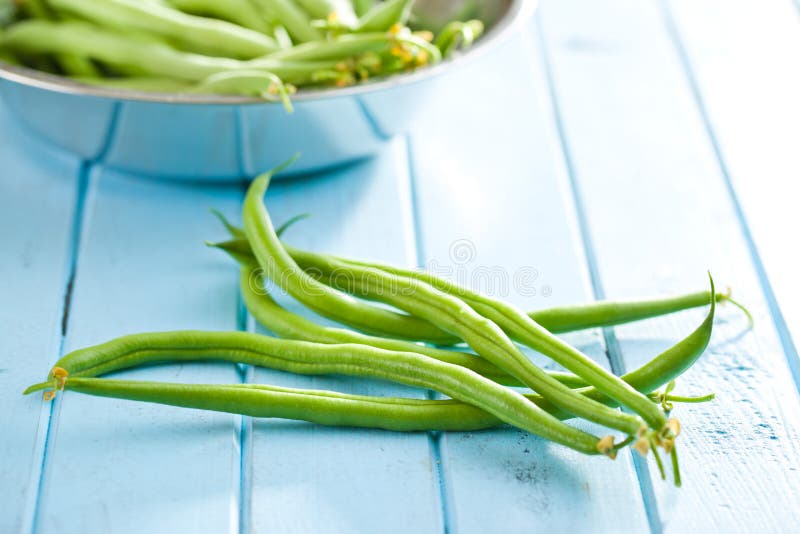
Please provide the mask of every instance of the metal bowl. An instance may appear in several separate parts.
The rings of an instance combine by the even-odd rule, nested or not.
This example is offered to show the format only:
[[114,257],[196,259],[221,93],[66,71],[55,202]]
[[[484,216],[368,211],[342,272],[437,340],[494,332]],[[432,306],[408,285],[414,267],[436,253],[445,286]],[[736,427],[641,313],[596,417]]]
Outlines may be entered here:
[[[478,44],[459,57],[425,69],[347,88],[301,91],[293,97],[295,111],[290,116],[281,105],[244,97],[166,94],[149,93],[93,87],[30,69],[0,63],[0,93],[8,110],[34,133],[90,162],[101,162],[108,167],[161,178],[218,181],[234,181],[253,176],[278,164],[298,151],[303,155],[290,171],[294,174],[306,174],[368,157],[376,152],[384,142],[406,131],[415,114],[424,108],[425,95],[448,70],[491,49],[534,9],[534,0],[493,0],[479,2],[488,31]],[[423,3],[427,16],[444,13],[453,7],[454,0],[428,0]]]

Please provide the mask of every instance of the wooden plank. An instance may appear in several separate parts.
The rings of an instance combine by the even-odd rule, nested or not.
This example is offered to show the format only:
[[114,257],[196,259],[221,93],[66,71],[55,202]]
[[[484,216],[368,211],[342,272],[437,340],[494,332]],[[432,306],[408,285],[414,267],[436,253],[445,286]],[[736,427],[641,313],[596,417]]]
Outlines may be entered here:
[[786,229],[800,227],[800,214],[796,209],[794,184],[800,177],[800,152],[796,149],[800,136],[800,69],[796,68],[800,51],[800,24],[794,3],[789,0],[772,0],[760,2],[757,10],[747,1],[724,2],[717,0],[690,2],[680,0],[670,2],[669,21],[675,25],[673,33],[708,125],[713,128],[715,150],[723,157],[723,172],[734,188],[750,231],[746,237],[760,256],[757,266],[774,315],[783,315],[784,323],[780,327],[797,383],[800,387],[800,362],[797,355],[797,344],[800,340],[800,303],[794,296],[800,294],[800,279],[795,275],[799,264],[796,250],[775,237],[785,234]]
[[[67,393],[61,399],[55,414],[46,459],[43,488],[36,522],[39,531],[130,532],[162,532],[177,531],[218,532],[237,531],[239,474],[238,417],[85,396]],[[223,330],[236,328],[236,278],[222,258],[202,245],[202,240],[217,233],[217,223],[206,210],[212,205],[234,214],[240,201],[240,188],[224,189],[150,181],[95,169],[91,178],[69,320],[67,351],[129,333],[191,328]],[[185,365],[146,368],[120,374],[126,378],[194,382],[240,382],[234,365]]]
[[[437,532],[442,530],[442,524],[437,473],[432,461],[427,436],[423,433],[408,434],[350,429],[334,429],[302,423],[259,420],[253,423],[252,494],[252,529],[256,532]],[[315,178],[275,183],[267,194],[267,205],[277,224],[297,214],[310,212],[313,216],[287,234],[287,240],[294,245],[310,249],[410,265],[413,253],[413,235],[409,233],[402,146],[394,143],[373,160]],[[397,385],[342,377],[304,377],[258,369],[254,378],[257,382],[373,395],[423,397],[423,391]],[[306,314],[298,305],[284,299],[285,303],[295,311]]]
[[[41,378],[55,359],[59,349],[62,309],[69,263],[70,240],[79,163],[76,159],[41,144],[12,122],[4,105],[0,102],[0,159],[2,166],[0,177],[0,227],[2,231],[3,254],[0,263],[0,294],[2,298],[0,309],[0,405],[3,413],[0,449],[0,532],[22,531],[28,506],[34,501],[44,436],[40,425],[41,399],[38,395],[24,397],[20,394],[25,387]],[[46,423],[48,412],[42,414],[41,422]]]
[[[609,1],[602,4],[573,0],[546,4],[540,13],[548,46],[568,149],[586,211],[586,222],[595,244],[600,282],[610,296],[619,297],[697,289],[703,285],[704,271],[710,268],[721,284],[729,284],[756,315],[757,325],[753,332],[743,333],[744,320],[736,310],[722,307],[712,348],[697,367],[680,380],[680,389],[689,393],[717,392],[715,403],[677,411],[686,429],[679,442],[685,486],[678,490],[665,483],[655,483],[660,514],[668,531],[785,531],[800,521],[796,504],[799,493],[797,442],[800,425],[800,403],[746,243],[684,73],[656,2]],[[702,311],[618,330],[627,364],[631,368],[683,336],[701,320]]]
[[[530,309],[590,300],[586,268],[549,105],[541,63],[526,56],[519,37],[481,62],[452,74],[448,85],[431,98],[432,113],[418,122],[411,148],[421,241],[419,262],[432,270]],[[449,524],[460,532],[484,532],[497,530],[550,532],[586,529],[589,524],[593,532],[643,531],[648,528],[642,498],[629,454],[621,455],[616,462],[586,457],[519,431],[504,429],[494,431],[446,434],[442,439]],[[596,359],[606,364],[600,334],[593,332],[569,338]]]

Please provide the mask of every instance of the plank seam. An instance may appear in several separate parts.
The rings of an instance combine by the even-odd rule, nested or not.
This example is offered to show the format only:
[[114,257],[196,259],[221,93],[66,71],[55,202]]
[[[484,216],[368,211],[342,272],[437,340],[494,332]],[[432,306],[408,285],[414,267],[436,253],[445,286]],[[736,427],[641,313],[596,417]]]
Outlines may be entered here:
[[[252,431],[253,421],[251,416],[238,416],[238,431],[237,435],[239,455],[239,471],[238,484],[234,491],[238,493],[238,526],[231,531],[236,531],[240,534],[249,534],[251,530],[252,496]],[[246,332],[255,332],[255,326],[253,318],[249,315],[240,291],[238,292],[237,329]],[[236,365],[242,384],[252,383],[254,368],[250,365]]]
[[[448,476],[449,468],[443,453],[444,436],[442,432],[429,431],[427,433],[431,460],[435,471],[438,486],[443,534],[452,534],[456,531],[453,510],[453,504],[450,497],[451,493],[448,482]],[[405,134],[404,139],[407,170],[407,181],[409,208],[411,216],[412,237],[414,242],[413,252],[414,256],[413,261],[414,266],[418,268],[424,268],[424,250],[420,219],[416,172],[414,167],[413,146],[410,134]],[[436,391],[428,390],[425,397],[432,401],[440,397]]]
[[[252,529],[252,486],[253,444],[252,438],[253,426],[253,417],[241,415],[236,419],[239,429],[235,429],[235,441],[238,446],[239,457],[238,474],[238,483],[234,489],[236,495],[237,505],[236,516],[231,521],[238,521],[236,528],[232,528],[231,532],[238,531],[239,534],[249,534]],[[241,109],[237,108],[235,112],[237,154],[242,193],[242,199],[248,188],[249,179],[246,169],[248,156],[243,142],[245,125]],[[244,298],[237,284],[237,330],[247,332],[256,332],[255,319],[250,315],[244,302]],[[252,382],[254,374],[254,367],[250,365],[236,364],[241,383],[246,384]]]
[[667,32],[676,52],[712,150],[750,256],[773,323],[777,331],[780,342],[797,390],[800,392],[800,356],[787,325],[757,246],[726,161],[703,96],[688,50],[685,45],[672,10],[667,0],[659,0],[660,5]]
[[[82,161],[78,170],[75,200],[68,249],[68,257],[62,304],[59,340],[56,359],[63,356],[66,343],[73,290],[78,268],[78,261],[87,215],[86,206],[91,178],[95,168],[106,158],[117,132],[121,107],[121,103],[114,103],[105,137],[97,156],[91,159]],[[44,438],[42,442],[41,461],[37,463],[32,477],[36,481],[31,489],[33,493],[30,517],[27,521],[30,525],[30,533],[36,533],[39,529],[39,515],[50,452],[53,447],[52,443],[55,438],[54,426],[58,424],[58,415],[61,405],[59,396],[55,401],[50,403],[44,425]]]
[[[567,176],[570,194],[573,203],[580,239],[585,257],[594,299],[603,301],[606,297],[600,274],[599,267],[581,190],[561,110],[561,103],[557,93],[552,63],[545,38],[540,14],[535,15],[535,25],[540,47],[540,58],[542,63],[556,131]],[[654,534],[663,533],[663,527],[646,458],[630,450],[650,530]],[[617,376],[626,373],[621,347],[613,328],[603,328],[602,332],[605,346],[605,352],[612,370]],[[527,43],[528,56],[534,56],[530,34],[525,34],[524,39]]]

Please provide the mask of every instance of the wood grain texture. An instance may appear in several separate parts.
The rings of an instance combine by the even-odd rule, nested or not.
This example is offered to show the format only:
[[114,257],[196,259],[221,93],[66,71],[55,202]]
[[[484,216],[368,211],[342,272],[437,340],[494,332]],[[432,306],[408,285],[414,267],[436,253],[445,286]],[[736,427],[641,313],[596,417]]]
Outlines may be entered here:
[[[528,58],[519,38],[486,61],[452,75],[447,88],[434,97],[431,115],[421,120],[413,135],[410,150],[416,196],[421,265],[467,285],[511,301],[527,309],[591,300],[587,273],[548,100],[541,64]],[[585,457],[522,432],[507,430],[446,434],[442,439],[451,525],[458,532],[511,531],[556,532],[585,528],[589,524],[594,532],[640,532],[647,528],[642,499],[629,454],[622,454],[615,462]],[[571,338],[598,361],[607,364],[600,337],[596,331]],[[548,364],[542,356],[533,356],[539,364]],[[624,518],[617,511],[626,510]]]
[[[797,226],[793,195],[779,193],[798,176],[797,18],[790,0],[747,1],[565,0],[543,2],[540,21],[498,51],[449,75],[409,137],[393,141],[371,161],[315,177],[274,184],[266,198],[276,224],[305,211],[314,215],[287,234],[288,242],[312,249],[427,268],[530,308],[588,300],[594,292],[623,298],[704,288],[707,268],[756,314],[757,328],[745,333],[742,315],[721,306],[713,343],[701,362],[678,383],[681,393],[717,392],[715,403],[677,409],[686,430],[679,441],[685,484],[680,491],[654,477],[654,501],[625,453],[614,462],[581,456],[513,429],[444,435],[327,428],[304,423],[260,420],[67,394],[56,404],[47,441],[49,406],[18,392],[45,373],[60,351],[62,310],[73,258],[76,275],[67,312],[66,351],[136,331],[191,328],[242,329],[235,265],[201,243],[225,235],[206,209],[215,206],[237,220],[243,189],[159,182],[95,168],[89,176],[87,200],[75,219],[81,161],[42,145],[12,123],[0,104],[0,220],[3,254],[0,264],[0,410],[0,532],[433,532],[564,531],[621,532],[792,531],[800,522],[800,401],[784,351],[800,320],[793,248],[781,235]],[[427,396],[424,391],[376,381],[304,376],[224,365],[185,364],[123,372],[124,377],[191,382],[256,382],[378,395]],[[636,367],[685,335],[702,320],[702,310],[616,329],[626,367]],[[568,336],[599,362],[608,363],[599,331]],[[213,160],[250,162],[228,140]],[[131,144],[117,140],[110,152],[124,160],[136,160]],[[786,315],[786,331],[772,323],[776,302]],[[70,252],[75,220],[82,225],[79,251]],[[594,254],[587,258],[580,229],[584,228]],[[296,312],[307,313],[290,298],[279,298]],[[42,493],[35,493],[43,460]]]
[[0,103],[0,159],[0,233],[2,237],[2,260],[0,264],[0,336],[3,344],[0,353],[0,411],[3,415],[0,436],[0,532],[18,532],[23,527],[34,504],[45,427],[40,427],[40,421],[45,423],[50,410],[43,411],[40,395],[23,397],[21,393],[26,386],[41,379],[57,356],[60,343],[62,310],[69,269],[70,238],[79,165],[76,159],[42,145],[10,120],[5,106]]
[[[39,532],[160,532],[190,530],[206,532],[236,531],[239,480],[238,417],[228,415],[97,398],[66,393],[57,407],[47,451],[43,487],[37,522]],[[236,277],[221,258],[202,245],[202,237],[217,229],[207,207],[215,206],[230,213],[235,212],[241,193],[239,189],[206,188],[149,181],[95,169],[91,176],[69,319],[66,351],[130,333],[182,329],[230,330],[236,328]],[[240,381],[234,365],[187,364],[148,368],[120,374],[128,378],[200,383]]]
[[[684,486],[680,491],[656,482],[659,510],[668,531],[787,531],[799,521],[795,504],[800,494],[796,445],[800,412],[797,395],[747,247],[682,67],[666,31],[662,12],[655,3],[621,1],[598,4],[576,0],[547,4],[541,11],[569,153],[595,247],[603,286],[611,297],[626,297],[656,291],[673,292],[701,287],[706,269],[711,269],[721,284],[730,284],[756,315],[757,327],[753,333],[742,332],[745,322],[735,310],[722,308],[714,341],[706,357],[679,384],[687,392],[715,391],[719,398],[712,404],[678,411],[686,428],[680,446],[684,469]],[[684,335],[701,320],[701,312],[619,329],[626,362],[630,368]]]
[[747,225],[746,236],[759,257],[757,267],[773,316],[777,318],[784,348],[792,366],[796,383],[800,388],[800,361],[797,354],[797,344],[800,340],[800,280],[796,275],[800,262],[800,254],[778,237],[788,229],[800,227],[800,215],[796,209],[797,183],[800,178],[800,102],[797,97],[800,92],[800,23],[794,3],[788,0],[772,0],[755,5],[743,0],[725,2],[714,0],[690,2],[680,0],[667,3],[667,16],[673,28],[673,36],[705,121],[712,134],[714,148],[720,159],[721,171],[736,195],[738,216]]

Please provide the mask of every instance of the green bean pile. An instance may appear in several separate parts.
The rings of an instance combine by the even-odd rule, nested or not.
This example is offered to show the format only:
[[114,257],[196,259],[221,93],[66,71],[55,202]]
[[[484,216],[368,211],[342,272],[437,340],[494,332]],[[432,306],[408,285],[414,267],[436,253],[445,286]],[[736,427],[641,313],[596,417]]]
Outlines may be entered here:
[[[511,305],[422,272],[299,250],[284,243],[280,237],[296,219],[275,230],[263,198],[276,170],[258,177],[248,189],[243,209],[244,227],[236,227],[218,214],[232,238],[212,245],[229,253],[240,265],[240,288],[247,310],[277,338],[253,333],[185,331],[135,334],[69,353],[56,362],[46,381],[29,387],[25,393],[44,390],[48,401],[65,389],[87,394],[254,416],[303,420],[327,425],[378,428],[396,431],[470,431],[508,424],[585,454],[615,457],[627,445],[647,456],[651,451],[664,478],[659,448],[670,455],[676,484],[680,485],[676,445],[681,425],[670,415],[675,402],[707,402],[714,394],[697,397],[674,396],[674,380],[693,365],[709,345],[718,302],[728,301],[745,310],[726,293],[717,293],[710,275],[710,290],[675,297],[625,302],[602,302],[526,313]],[[184,361],[225,361],[308,375],[336,374],[382,379],[438,392],[450,398],[442,400],[372,397],[253,384],[193,385],[101,379],[102,375],[144,365]],[[636,370],[617,378],[554,333],[621,324],[710,304],[705,320],[689,336]],[[284,309],[268,294],[264,277],[319,314],[353,328],[325,327]],[[533,348],[571,372],[543,371],[522,353],[521,346]],[[599,436],[564,422],[573,418],[584,419],[621,434]]]
[[171,93],[209,93],[242,95],[282,101],[289,107],[289,96],[298,87],[347,86],[376,77],[383,77],[432,65],[472,45],[485,30],[480,20],[453,21],[441,28],[429,28],[411,12],[415,0],[355,1],[335,0],[13,0],[20,8],[12,15],[12,0],[0,0],[0,26],[0,59],[71,77],[79,82],[122,89]]

